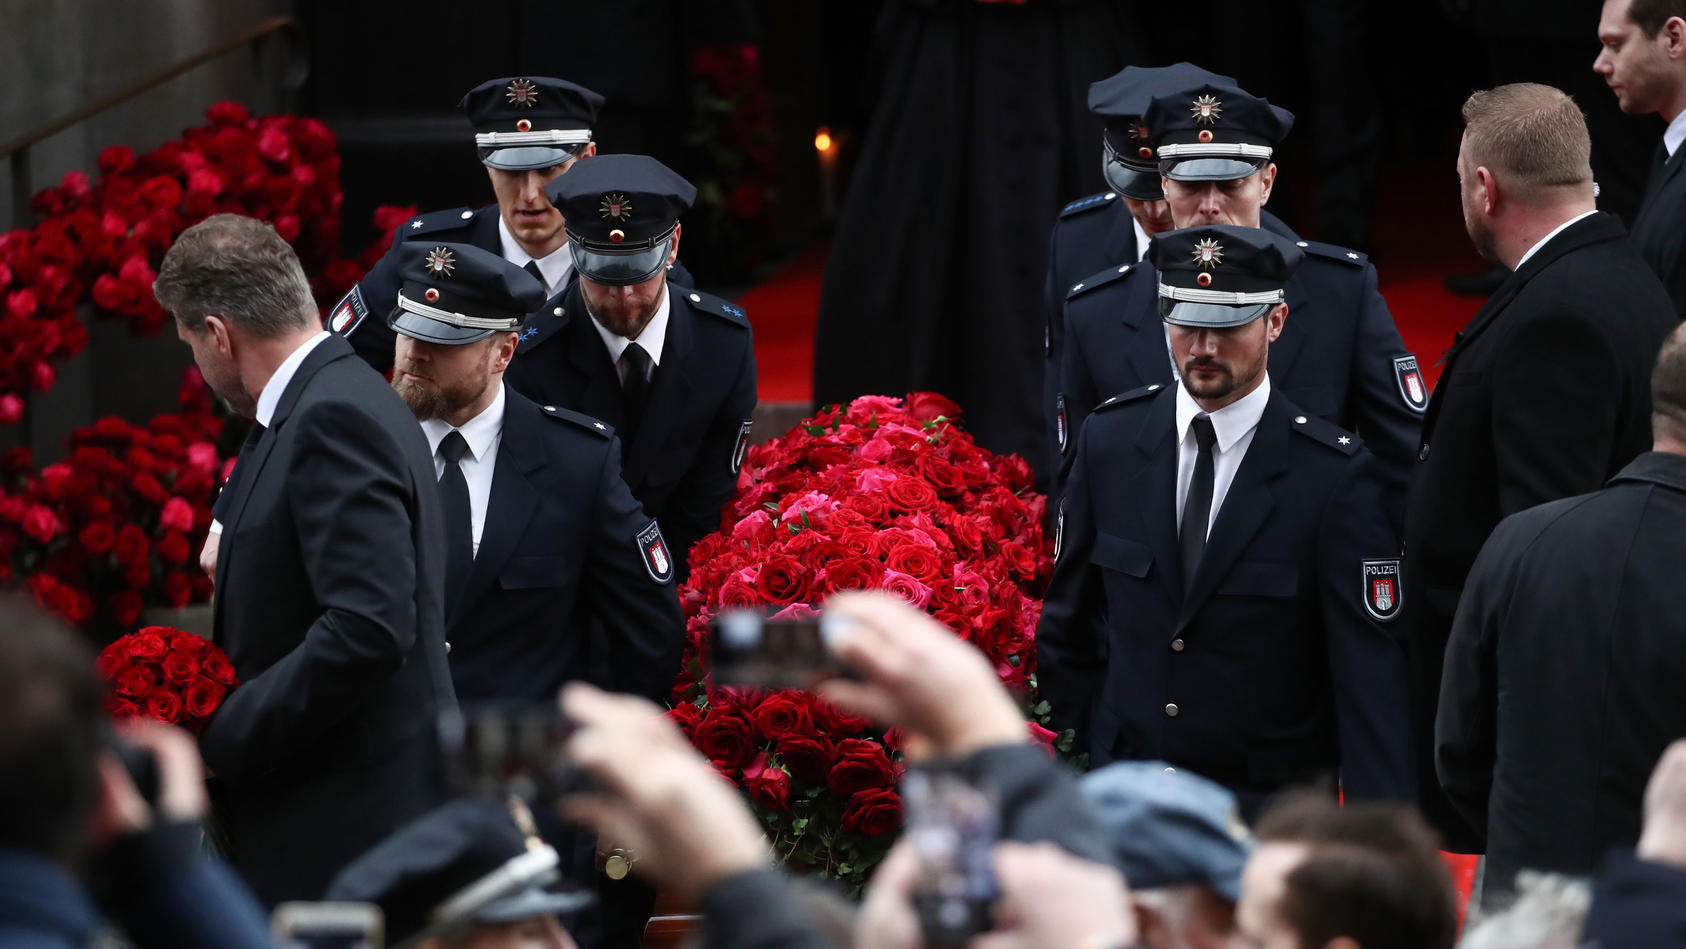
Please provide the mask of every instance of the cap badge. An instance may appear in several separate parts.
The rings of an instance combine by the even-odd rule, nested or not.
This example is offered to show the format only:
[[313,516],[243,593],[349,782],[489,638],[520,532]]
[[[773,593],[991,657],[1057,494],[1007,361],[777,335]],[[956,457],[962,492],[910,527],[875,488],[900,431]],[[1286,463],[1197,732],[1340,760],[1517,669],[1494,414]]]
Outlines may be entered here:
[[1138,145],[1138,155],[1143,158],[1152,158],[1155,153],[1150,143],[1150,133],[1145,125],[1137,123],[1132,125],[1130,129],[1130,136]]
[[439,297],[439,291],[435,288],[427,288],[424,293],[424,298],[429,302],[436,302]]
[[517,131],[524,132],[530,131],[532,127],[532,124],[530,120],[524,118],[517,121],[516,125]]
[[624,242],[625,234],[623,230],[617,228],[610,231],[609,236],[610,241],[616,243]]
[[1222,112],[1221,102],[1213,95],[1208,94],[1197,97],[1191,105],[1191,114],[1193,119],[1201,124],[1208,125],[1215,124]]
[[453,273],[455,262],[454,257],[450,250],[441,246],[434,249],[426,258],[426,269],[436,277],[448,277]]
[[632,209],[627,195],[618,193],[608,193],[603,195],[599,210],[600,216],[603,220],[618,223],[623,223],[630,219]]
[[1216,239],[1208,238],[1197,241],[1192,252],[1193,261],[1201,270],[1212,270],[1221,263],[1223,255],[1223,249]]
[[508,86],[506,92],[506,97],[509,104],[526,108],[532,108],[536,103],[538,89],[529,79],[522,78],[513,80]]

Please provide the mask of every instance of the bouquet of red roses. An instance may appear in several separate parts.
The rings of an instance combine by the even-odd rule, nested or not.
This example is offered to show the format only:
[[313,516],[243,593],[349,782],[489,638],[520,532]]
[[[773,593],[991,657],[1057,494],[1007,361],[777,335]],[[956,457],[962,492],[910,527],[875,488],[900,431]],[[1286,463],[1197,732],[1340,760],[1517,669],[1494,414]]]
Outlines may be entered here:
[[[750,450],[720,530],[690,550],[691,575],[680,592],[687,619],[688,657],[675,687],[673,716],[719,771],[742,786],[784,861],[861,887],[901,822],[897,740],[801,691],[760,693],[708,687],[703,649],[710,616],[738,606],[776,609],[780,615],[809,615],[826,596],[844,590],[881,588],[925,610],[992,659],[1004,684],[1026,697],[1032,718],[1047,714],[1033,699],[1034,637],[1042,592],[1052,570],[1050,539],[1043,534],[1046,499],[1033,492],[1031,468],[1020,458],[994,456],[953,424],[960,409],[939,395],[916,393],[904,399],[866,395],[845,407],[828,407],[782,437]],[[1052,732],[1030,725],[1043,742],[1052,741]]]
[[226,695],[240,684],[233,667],[223,650],[204,639],[178,629],[156,626],[143,628],[109,644],[96,660],[99,672],[112,686],[107,705],[115,720],[144,716],[198,732],[221,704]]

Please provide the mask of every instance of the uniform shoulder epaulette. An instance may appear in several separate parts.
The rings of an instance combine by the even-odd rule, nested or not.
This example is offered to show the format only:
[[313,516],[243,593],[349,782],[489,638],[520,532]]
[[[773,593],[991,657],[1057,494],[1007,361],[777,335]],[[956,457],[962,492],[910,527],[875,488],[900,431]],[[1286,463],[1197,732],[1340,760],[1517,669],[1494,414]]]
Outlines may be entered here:
[[694,290],[684,290],[684,297],[692,306],[700,311],[709,313],[746,328],[751,325],[743,308],[721,298]]
[[1318,417],[1301,414],[1296,414],[1291,421],[1291,426],[1296,432],[1349,456],[1355,454],[1362,446],[1362,438]]
[[542,310],[528,318],[517,339],[517,354],[526,353],[553,335],[566,324],[566,314],[562,307],[558,306],[550,310]]
[[1135,265],[1131,263],[1124,263],[1089,276],[1071,286],[1067,291],[1066,298],[1070,300],[1096,289],[1122,279],[1135,269]]
[[1298,246],[1308,254],[1336,261],[1357,267],[1362,267],[1368,263],[1368,256],[1362,253],[1342,246],[1317,242],[1311,242],[1302,240],[1297,242]]
[[1063,218],[1087,212],[1113,203],[1117,197],[1115,192],[1107,191],[1075,200],[1068,204],[1061,210],[1059,217]]
[[1156,394],[1166,387],[1162,384],[1156,383],[1114,395],[1099,403],[1092,412],[1099,412],[1142,400]]
[[605,439],[611,438],[614,433],[613,427],[588,415],[565,408],[553,405],[544,405],[541,410],[548,416],[559,421],[568,422],[578,426]]
[[467,226],[474,216],[475,211],[465,206],[453,209],[429,212],[415,216],[399,226],[396,232],[405,240],[441,231],[459,229]]

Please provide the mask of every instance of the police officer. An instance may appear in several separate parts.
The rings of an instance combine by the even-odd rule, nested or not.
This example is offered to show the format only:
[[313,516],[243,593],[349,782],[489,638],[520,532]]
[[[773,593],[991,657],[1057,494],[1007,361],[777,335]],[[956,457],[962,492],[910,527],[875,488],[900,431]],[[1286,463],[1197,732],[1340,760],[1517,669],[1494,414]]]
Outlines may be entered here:
[[[1067,290],[1080,279],[1109,267],[1138,261],[1145,253],[1151,236],[1174,228],[1163,194],[1155,144],[1141,118],[1153,97],[1205,82],[1233,84],[1234,80],[1185,62],[1166,67],[1131,67],[1089,86],[1088,108],[1103,119],[1102,172],[1110,190],[1071,201],[1061,211],[1050,238],[1046,299],[1045,358],[1045,401],[1051,413],[1055,408],[1063,343],[1063,303]],[[1272,214],[1263,211],[1263,225],[1290,237],[1293,233]],[[1059,470],[1058,417],[1050,415],[1048,430],[1056,439],[1053,470]]]
[[[1287,301],[1294,316],[1274,350],[1273,377],[1284,393],[1309,414],[1361,433],[1380,459],[1391,487],[1390,510],[1397,511],[1415,454],[1420,418],[1428,398],[1414,356],[1406,351],[1378,289],[1375,269],[1361,253],[1330,245],[1297,240],[1305,259],[1286,286]],[[1153,99],[1144,118],[1149,134],[1157,144],[1167,203],[1175,226],[1235,225],[1257,227],[1277,176],[1273,152],[1292,126],[1293,115],[1233,86],[1203,82]],[[1167,352],[1157,312],[1153,266],[1125,260],[1071,283],[1065,297],[1066,338],[1056,404],[1063,418],[1062,452],[1069,466],[1074,434],[1091,409],[1109,394],[1176,380],[1177,368]]]
[[375,903],[383,912],[385,945],[406,945],[424,949],[470,946],[480,949],[577,949],[563,923],[593,900],[589,893],[553,889],[560,874],[558,853],[535,836],[530,813],[518,800],[506,804],[482,798],[464,798],[449,803],[404,826],[340,871],[325,894],[328,901]]
[[624,478],[649,515],[658,519],[670,542],[679,581],[687,575],[686,554],[692,544],[718,527],[721,511],[736,483],[756,402],[756,372],[750,325],[743,310],[721,299],[670,284],[666,265],[677,258],[681,232],[679,216],[694,200],[695,187],[655,159],[631,154],[589,157],[547,188],[566,220],[567,245],[580,279],[527,323],[507,375],[510,386],[538,402],[573,409],[612,424],[622,436]]
[[1398,541],[1382,507],[1376,459],[1353,436],[1294,404],[1266,371],[1290,314],[1288,280],[1305,255],[1293,242],[1259,229],[1206,225],[1155,236],[1149,253],[1157,278],[1156,297],[1170,345],[1181,379],[1176,385],[1153,384],[1106,399],[1079,434],[1056,535],[1056,566],[1037,633],[1039,682],[1060,727],[1077,729],[1076,751],[1088,750],[1097,765],[1120,759],[1159,759],[1214,779],[1232,790],[1250,813],[1274,790],[1338,775],[1347,796],[1407,796],[1413,791],[1406,655],[1390,624],[1398,613]]
[[655,520],[644,513],[621,478],[620,444],[606,423],[554,405],[539,406],[503,384],[524,315],[543,303],[544,291],[522,268],[472,245],[405,243],[396,254],[402,281],[389,325],[396,336],[393,386],[420,421],[434,455],[447,531],[445,609],[452,675],[459,701],[547,702],[566,680],[587,677],[614,689],[660,699],[670,691],[684,645],[683,620],[675,594],[675,560]]
[[[422,214],[397,227],[391,249],[330,312],[327,328],[348,338],[361,356],[382,373],[392,368],[393,338],[387,323],[401,279],[396,254],[406,241],[472,244],[526,269],[543,283],[547,300],[560,294],[573,280],[572,259],[566,249],[562,218],[545,196],[544,187],[580,159],[597,153],[592,130],[604,97],[577,84],[555,78],[532,76],[492,79],[470,90],[457,105],[474,127],[477,152],[491,182],[497,203],[474,210],[465,207]],[[678,277],[688,286],[692,279],[681,269]]]

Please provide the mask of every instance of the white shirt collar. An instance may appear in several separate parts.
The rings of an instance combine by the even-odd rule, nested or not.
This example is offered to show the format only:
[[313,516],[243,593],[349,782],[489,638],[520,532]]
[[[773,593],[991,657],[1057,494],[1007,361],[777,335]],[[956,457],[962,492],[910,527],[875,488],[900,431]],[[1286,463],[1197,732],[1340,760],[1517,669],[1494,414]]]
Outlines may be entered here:
[[1686,110],[1684,110],[1672,120],[1666,129],[1663,138],[1663,142],[1670,158],[1678,151],[1683,142],[1686,142]]
[[1551,240],[1559,234],[1577,222],[1593,214],[1597,213],[1596,209],[1580,214],[1562,223],[1529,249],[1518,262],[1514,269],[1518,270],[1536,253]]
[[[635,341],[650,355],[652,367],[660,364],[670,311],[669,287],[664,284],[661,300],[655,313]],[[608,349],[611,361],[618,365],[621,357],[627,347],[633,340],[613,334],[593,316],[590,322]]]
[[530,261],[535,262],[544,278],[547,299],[555,296],[564,289],[573,267],[571,251],[566,241],[555,250],[543,258],[534,258],[523,249],[513,236],[500,212],[498,216],[498,228],[503,258],[517,266],[524,267]]
[[1137,251],[1136,263],[1144,259],[1149,247],[1150,237],[1135,217],[1131,214],[1131,220],[1134,231]]
[[477,462],[485,462],[500,433],[506,404],[504,385],[500,382],[494,399],[488,407],[461,426],[454,426],[442,419],[434,418],[421,422],[424,433],[428,439],[431,453],[437,454],[440,443],[453,428],[460,431],[467,443],[469,455]]
[[314,348],[330,336],[328,332],[322,330],[297,347],[283,362],[264,385],[258,396],[255,411],[255,420],[265,427],[269,427],[282,395],[300,366]]
[[1256,428],[1260,421],[1271,391],[1271,384],[1267,373],[1255,390],[1238,400],[1212,413],[1208,413],[1197,404],[1184,385],[1177,385],[1176,420],[1179,444],[1189,437],[1192,420],[1198,415],[1207,414],[1211,420],[1216,437],[1216,446],[1220,452],[1228,452],[1243,436]]

